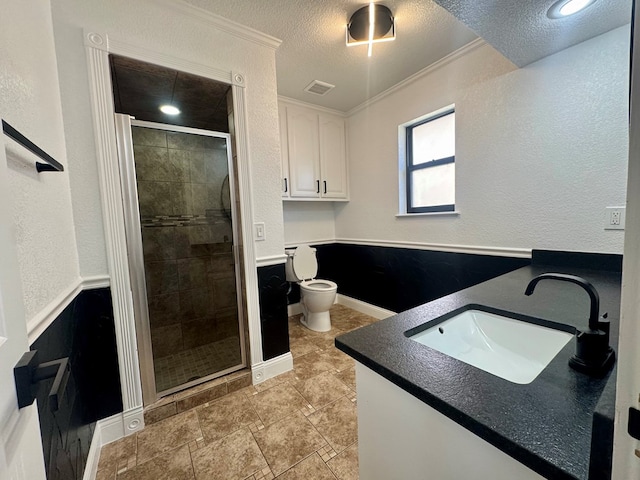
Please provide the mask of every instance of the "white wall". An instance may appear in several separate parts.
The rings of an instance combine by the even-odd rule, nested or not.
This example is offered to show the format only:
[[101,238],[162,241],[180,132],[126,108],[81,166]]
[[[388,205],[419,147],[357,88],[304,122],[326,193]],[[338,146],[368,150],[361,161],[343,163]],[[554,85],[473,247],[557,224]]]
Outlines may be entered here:
[[285,242],[287,246],[296,246],[302,243],[321,243],[325,241],[332,241],[336,238],[334,206],[333,202],[317,202],[283,201],[284,229]]
[[74,168],[72,178],[73,205],[78,229],[78,247],[82,276],[107,274],[107,267],[90,103],[87,68],[83,43],[83,28],[105,34],[131,45],[152,50],[214,68],[241,73],[245,76],[250,160],[251,165],[254,219],[266,223],[267,240],[256,244],[256,257],[282,254],[284,241],[282,211],[279,186],[280,164],[276,87],[275,54],[274,50],[219,30],[204,22],[170,9],[160,1],[142,0],[58,0],[52,4],[57,54],[60,76],[63,110],[70,162]]
[[19,260],[26,319],[30,320],[44,309],[62,293],[79,282],[79,270],[69,183],[70,166],[67,162],[50,6],[49,0],[33,0],[22,2],[3,0],[0,21],[0,116],[65,166],[65,172],[47,172],[38,174],[34,168],[37,157],[2,135],[6,150]]
[[[623,232],[603,230],[605,206],[625,205],[628,127],[629,26],[612,31],[520,69],[515,68],[490,46],[484,45],[399,89],[369,106],[352,114],[348,120],[351,202],[335,205],[337,238],[420,242],[441,244],[521,248],[558,249],[622,253]],[[456,207],[461,216],[398,218],[398,125],[452,103],[456,105]]]

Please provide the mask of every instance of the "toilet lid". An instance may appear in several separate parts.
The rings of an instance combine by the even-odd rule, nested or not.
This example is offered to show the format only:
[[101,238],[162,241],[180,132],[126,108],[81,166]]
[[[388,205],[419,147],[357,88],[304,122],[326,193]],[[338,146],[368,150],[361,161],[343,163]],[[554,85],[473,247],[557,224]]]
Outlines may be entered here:
[[315,252],[308,245],[301,245],[295,251],[292,263],[293,271],[298,278],[304,280],[313,279],[317,273],[317,262]]

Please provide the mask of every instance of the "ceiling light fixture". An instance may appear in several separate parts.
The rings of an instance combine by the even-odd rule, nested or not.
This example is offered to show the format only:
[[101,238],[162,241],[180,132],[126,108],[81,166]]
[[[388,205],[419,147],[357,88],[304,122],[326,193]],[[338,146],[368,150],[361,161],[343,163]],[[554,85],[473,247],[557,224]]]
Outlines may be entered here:
[[181,113],[181,111],[176,107],[172,105],[163,105],[159,107],[160,111],[168,115],[177,115]]
[[375,43],[390,41],[395,39],[395,22],[389,7],[371,2],[368,6],[363,7],[359,9],[352,15],[346,28],[346,42],[347,46],[368,45],[368,56],[371,57],[373,45]]
[[595,2],[595,0],[559,0],[552,5],[547,12],[547,16],[552,19],[557,19],[566,17],[572,15],[581,11]]

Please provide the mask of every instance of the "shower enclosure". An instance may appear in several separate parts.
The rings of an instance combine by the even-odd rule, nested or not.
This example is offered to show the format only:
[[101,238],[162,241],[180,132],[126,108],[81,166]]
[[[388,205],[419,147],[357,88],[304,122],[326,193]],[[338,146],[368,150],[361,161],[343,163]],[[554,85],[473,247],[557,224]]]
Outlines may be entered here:
[[237,248],[236,209],[232,156],[229,134],[133,120],[127,115],[116,114],[120,166],[125,209],[126,232],[144,397],[147,404],[162,396],[245,367],[246,363],[244,333]]

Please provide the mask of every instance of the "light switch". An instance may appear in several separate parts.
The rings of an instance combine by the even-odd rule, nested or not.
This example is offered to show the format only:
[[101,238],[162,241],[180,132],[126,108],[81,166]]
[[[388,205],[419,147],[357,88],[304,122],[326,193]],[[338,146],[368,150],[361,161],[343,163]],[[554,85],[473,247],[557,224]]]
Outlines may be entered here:
[[256,222],[255,224],[254,222],[255,241],[264,241],[266,238],[265,226],[264,222]]

